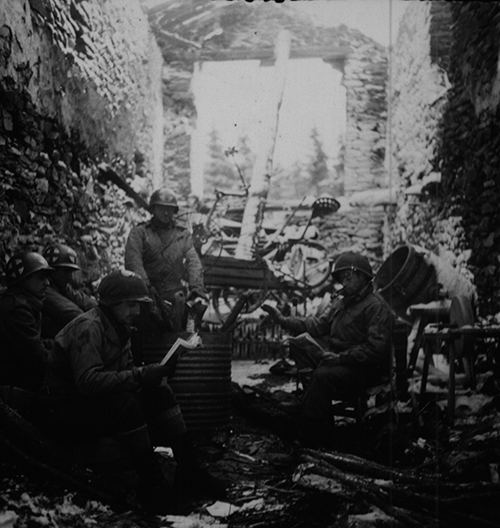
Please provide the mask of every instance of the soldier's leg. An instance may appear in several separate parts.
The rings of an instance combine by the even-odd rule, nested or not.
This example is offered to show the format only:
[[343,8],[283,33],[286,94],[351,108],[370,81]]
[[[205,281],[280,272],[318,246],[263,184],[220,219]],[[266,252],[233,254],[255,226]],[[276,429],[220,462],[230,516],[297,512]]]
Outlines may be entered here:
[[308,439],[321,441],[332,437],[333,431],[333,425],[331,407],[332,399],[348,399],[356,396],[362,391],[366,383],[366,375],[363,370],[348,366],[338,365],[330,365],[325,360],[314,372],[312,378],[302,401],[301,415],[302,419],[308,426],[303,428]]
[[143,391],[142,395],[145,410],[154,445],[167,445],[171,447],[177,464],[176,481],[177,490],[181,494],[202,495],[221,498],[225,496],[225,484],[214,478],[207,472],[202,469],[198,454],[187,432],[180,408],[176,402],[174,394],[167,384],[162,386]]

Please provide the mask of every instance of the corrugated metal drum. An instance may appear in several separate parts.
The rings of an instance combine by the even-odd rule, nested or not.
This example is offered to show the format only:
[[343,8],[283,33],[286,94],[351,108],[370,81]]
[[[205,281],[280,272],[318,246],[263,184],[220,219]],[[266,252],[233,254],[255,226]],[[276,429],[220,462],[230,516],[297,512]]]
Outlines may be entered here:
[[424,257],[410,245],[405,245],[396,249],[384,262],[376,274],[374,280],[375,289],[380,293],[397,314],[404,318],[408,307],[413,304],[430,302],[438,297],[438,285],[435,268],[425,261]]
[[[183,350],[178,357],[173,376],[169,377],[169,383],[175,393],[189,431],[207,431],[222,428],[228,425],[231,414],[231,361],[232,351],[231,334],[215,333],[200,333],[202,346],[194,350]],[[165,334],[156,338],[150,343],[143,345],[143,358],[146,363],[159,362],[179,335]],[[180,337],[188,338],[190,334],[181,334]]]

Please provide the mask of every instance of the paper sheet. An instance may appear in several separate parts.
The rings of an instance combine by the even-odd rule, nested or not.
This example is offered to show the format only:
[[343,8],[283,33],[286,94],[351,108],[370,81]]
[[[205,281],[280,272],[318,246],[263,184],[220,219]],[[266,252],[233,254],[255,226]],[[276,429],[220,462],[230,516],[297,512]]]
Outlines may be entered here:
[[196,332],[187,340],[181,339],[183,338],[178,338],[167,352],[162,360],[160,364],[165,365],[172,357],[178,349],[181,346],[187,349],[194,349],[200,347],[202,344],[200,336]]

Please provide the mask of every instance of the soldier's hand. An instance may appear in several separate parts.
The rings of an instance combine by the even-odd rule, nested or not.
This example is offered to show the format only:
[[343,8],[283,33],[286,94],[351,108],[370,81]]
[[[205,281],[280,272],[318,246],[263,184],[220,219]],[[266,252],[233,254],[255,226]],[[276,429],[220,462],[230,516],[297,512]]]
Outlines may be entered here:
[[282,316],[281,312],[272,306],[268,304],[263,304],[261,307],[262,310],[265,311],[274,322],[279,322],[282,317]]
[[162,365],[157,363],[145,366],[141,368],[141,385],[145,387],[154,387],[159,386],[162,380],[167,374],[167,369],[166,365]]

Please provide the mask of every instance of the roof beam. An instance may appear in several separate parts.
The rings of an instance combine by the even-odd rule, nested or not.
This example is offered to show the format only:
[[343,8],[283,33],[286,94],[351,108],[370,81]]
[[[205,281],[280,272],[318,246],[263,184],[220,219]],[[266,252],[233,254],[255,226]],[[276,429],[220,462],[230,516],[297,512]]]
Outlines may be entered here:
[[[202,50],[198,56],[198,60],[203,61],[220,61],[243,60],[258,60],[274,63],[274,49],[270,47],[256,49],[238,48],[223,50]],[[351,50],[348,48],[314,47],[310,47],[295,48],[290,51],[290,59],[303,58],[320,58],[326,61],[331,61],[346,60]]]

